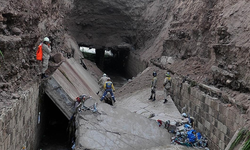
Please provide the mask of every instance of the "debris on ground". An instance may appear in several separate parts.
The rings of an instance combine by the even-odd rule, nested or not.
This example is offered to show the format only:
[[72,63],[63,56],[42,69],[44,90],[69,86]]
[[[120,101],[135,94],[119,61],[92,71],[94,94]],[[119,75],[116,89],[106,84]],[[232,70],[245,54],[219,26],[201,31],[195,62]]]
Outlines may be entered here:
[[148,118],[152,118],[156,115],[153,113],[151,114],[150,114]]
[[98,111],[97,108],[97,104],[99,103],[94,102],[94,99],[92,99],[92,96],[88,96],[85,94],[82,95],[76,98],[76,100],[74,108],[77,112],[81,112],[82,110],[87,111],[85,110],[90,110],[94,113]]
[[182,115],[184,118],[182,122],[176,121],[170,122],[170,120],[165,121],[165,122],[161,120],[157,120],[157,123],[159,127],[162,127],[168,130],[168,132],[169,132],[175,135],[171,138],[171,144],[177,144],[189,147],[193,147],[204,148],[207,150],[209,150],[208,147],[208,140],[206,137],[202,136],[200,132],[195,132],[197,131],[193,128],[194,126],[194,118],[189,116],[184,113]]

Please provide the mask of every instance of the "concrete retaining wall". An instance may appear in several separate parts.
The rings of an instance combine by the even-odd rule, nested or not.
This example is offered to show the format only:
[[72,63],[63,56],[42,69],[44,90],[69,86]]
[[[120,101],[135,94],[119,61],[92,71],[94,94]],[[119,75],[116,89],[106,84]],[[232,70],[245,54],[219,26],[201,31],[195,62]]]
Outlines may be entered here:
[[0,117],[0,150],[18,150],[22,149],[23,145],[27,150],[32,150],[36,149],[37,137],[36,138],[37,128],[38,113],[39,91],[39,87],[38,83],[34,84],[30,87],[23,93],[19,99],[11,100],[12,102],[13,100],[13,105],[9,108],[5,108],[1,116]]
[[232,137],[237,130],[238,129],[243,127],[246,122],[247,116],[233,105],[232,106],[217,95],[212,93],[218,93],[219,89],[213,88],[209,89],[204,92],[199,85],[193,86],[196,83],[182,83],[182,79],[177,78],[173,78],[173,98],[174,102],[181,113],[183,109],[185,113],[189,114],[195,118],[195,130],[196,130],[206,136],[209,140],[209,148],[212,150],[224,150]]
[[129,77],[131,77],[135,76],[140,72],[142,72],[146,67],[147,69],[147,62],[143,61],[142,61],[134,55],[132,54],[130,54],[127,61],[126,66],[126,72]]

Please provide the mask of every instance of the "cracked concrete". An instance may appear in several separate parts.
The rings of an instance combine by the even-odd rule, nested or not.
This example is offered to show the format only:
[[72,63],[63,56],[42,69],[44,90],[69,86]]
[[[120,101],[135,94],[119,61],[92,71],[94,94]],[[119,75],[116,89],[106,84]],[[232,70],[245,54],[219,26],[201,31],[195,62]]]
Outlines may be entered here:
[[[76,134],[77,138],[76,144],[78,145],[77,150],[87,149],[122,150],[138,149],[157,150],[188,150],[194,148],[189,148],[184,146],[171,144],[171,135],[166,129],[158,127],[156,120],[158,119],[165,120],[163,121],[169,120],[173,122],[177,120],[181,122],[183,118],[175,106],[173,102],[170,97],[167,104],[163,104],[163,91],[157,91],[158,99],[154,102],[148,100],[150,88],[145,89],[139,90],[132,93],[127,97],[121,97],[117,98],[117,103],[113,106],[103,103],[98,104],[98,109],[99,113],[90,113],[87,111],[78,114],[78,129]],[[149,115],[153,113],[156,115],[153,118],[149,119]]]
[[165,93],[161,90],[156,91],[157,93],[156,101],[153,102],[147,99],[150,97],[150,88],[146,88],[146,89],[139,90],[133,93],[128,96],[127,95],[119,98],[118,101],[117,106],[122,107],[130,111],[135,113],[140,114],[148,118],[151,114],[152,114],[156,115],[150,119],[157,120],[159,119],[165,121],[169,120],[172,122],[176,121],[180,121],[181,122],[183,118],[178,110],[175,106],[173,101],[170,96],[169,98],[168,96],[168,102],[165,104],[163,104],[164,99],[163,97],[163,93]]
[[127,110],[120,107],[112,106],[104,103],[98,104],[98,110],[101,114],[85,114],[85,112],[80,114],[80,118],[86,118],[84,119],[79,119],[79,129],[77,135],[78,143],[81,148],[98,149],[144,149],[161,145],[166,145],[170,144],[170,135],[165,129],[159,128],[156,121],[148,119],[142,116],[135,113],[130,112]]

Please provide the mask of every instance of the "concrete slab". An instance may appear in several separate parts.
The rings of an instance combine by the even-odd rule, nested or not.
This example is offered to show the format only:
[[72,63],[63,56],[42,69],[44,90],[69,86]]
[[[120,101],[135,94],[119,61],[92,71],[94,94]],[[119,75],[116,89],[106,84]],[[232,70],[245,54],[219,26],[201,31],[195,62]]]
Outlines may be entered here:
[[[170,120],[171,123],[186,121],[186,119],[182,117],[180,113],[176,107],[171,97],[168,97],[168,102],[165,104],[163,104],[164,100],[163,96],[164,92],[162,91],[156,91],[157,94],[156,99],[154,102],[148,99],[150,96],[150,88],[145,88],[147,89],[142,89],[128,94],[122,97],[117,98],[116,108],[123,108],[128,110],[137,114],[139,114],[147,118],[153,114],[155,116],[149,119],[155,121],[159,119],[165,122],[165,121]],[[168,145],[163,146],[159,145],[154,147],[149,148],[145,148],[145,149],[152,150],[187,150],[196,149],[179,145],[174,145],[169,143]],[[156,127],[163,129],[162,133],[163,132],[167,132],[167,130],[162,126],[163,127],[158,127],[158,123]],[[169,134],[168,137],[174,136]]]
[[147,99],[150,97],[150,88],[146,88],[146,89],[139,90],[122,97],[117,98],[117,107],[121,107],[135,113],[140,114],[148,118],[151,114],[152,114],[156,115],[150,119],[156,120],[161,119],[159,120],[165,121],[170,120],[170,122],[180,121],[181,122],[183,118],[172,100],[171,97],[168,97],[168,102],[165,104],[163,104],[163,91],[157,91],[157,94],[156,101],[152,101]]
[[79,116],[79,129],[77,132],[77,144],[79,149],[105,149],[109,150],[138,149],[146,149],[158,146],[170,145],[170,136],[168,132],[163,128],[159,128],[156,121],[148,119],[140,115],[131,112],[125,109],[117,107],[113,107],[109,105],[101,102],[98,106],[98,111],[101,113],[96,113],[82,112]]
[[50,98],[58,107],[64,114],[69,120],[71,116],[72,116],[74,111],[73,106],[76,97],[83,94],[91,95],[94,99],[99,99],[99,96],[95,94],[99,89],[97,82],[88,71],[83,68],[79,63],[74,60],[76,59],[71,58],[62,63],[60,67],[46,80],[44,82],[44,89],[46,93]]

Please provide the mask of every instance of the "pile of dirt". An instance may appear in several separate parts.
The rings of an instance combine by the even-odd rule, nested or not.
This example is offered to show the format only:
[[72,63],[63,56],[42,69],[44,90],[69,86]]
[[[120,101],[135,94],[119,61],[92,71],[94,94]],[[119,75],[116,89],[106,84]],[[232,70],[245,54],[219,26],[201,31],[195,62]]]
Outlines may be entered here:
[[165,72],[166,74],[167,70],[159,69],[161,68],[151,65],[153,66],[149,67],[142,72],[144,73],[139,73],[135,78],[134,76],[131,80],[130,78],[127,83],[116,92],[116,96],[118,97],[126,95],[130,96],[130,93],[132,93],[141,89],[148,88],[152,85],[151,84],[153,77],[153,72],[156,72],[157,74],[157,89],[163,88],[163,83],[165,76]]

